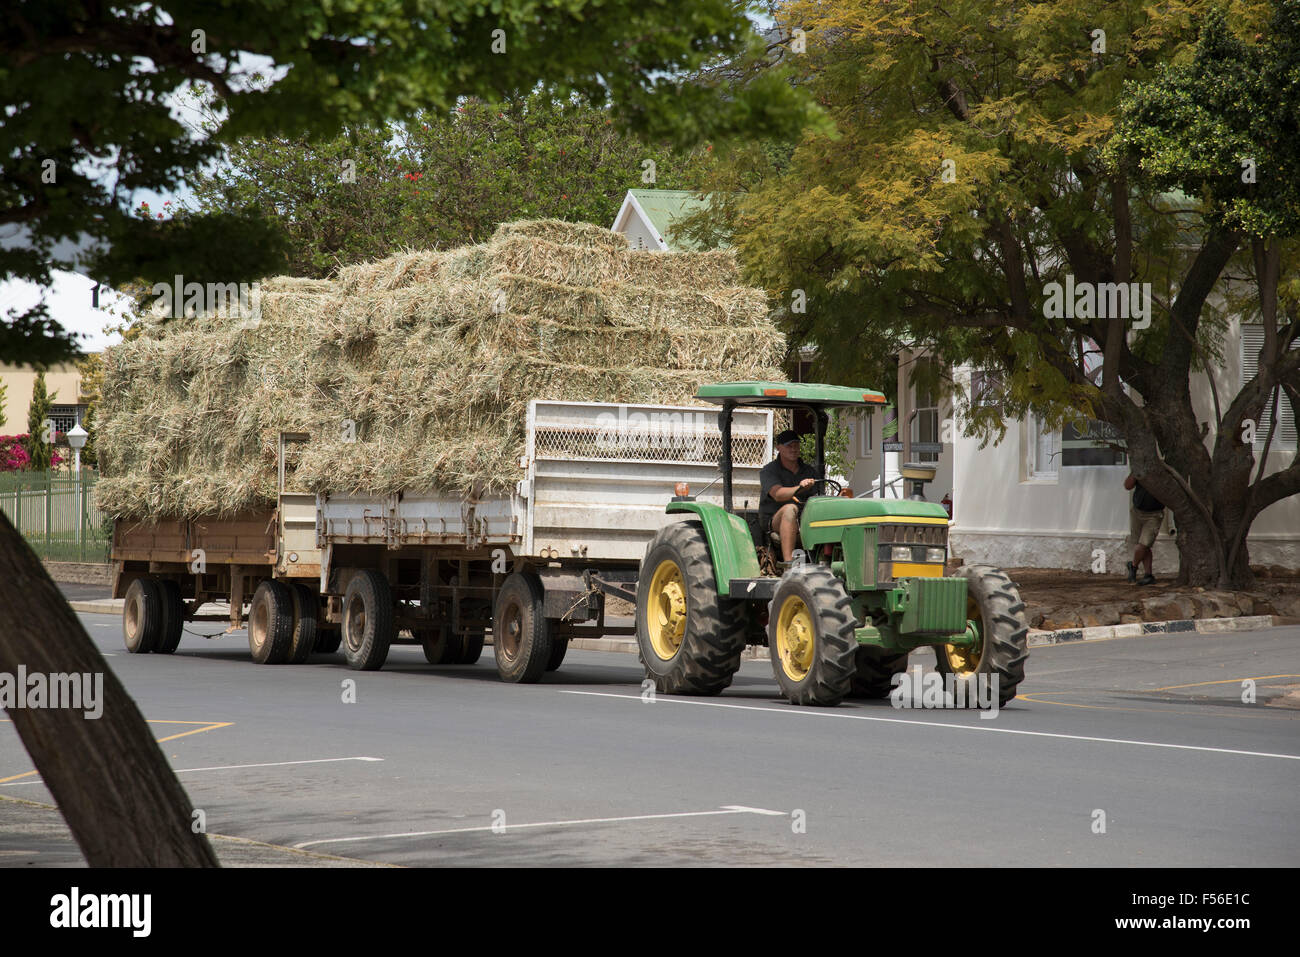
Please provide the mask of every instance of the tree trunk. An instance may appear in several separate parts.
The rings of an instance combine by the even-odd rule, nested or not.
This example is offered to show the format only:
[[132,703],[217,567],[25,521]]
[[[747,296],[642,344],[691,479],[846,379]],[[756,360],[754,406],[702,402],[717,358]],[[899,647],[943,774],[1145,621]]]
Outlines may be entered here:
[[[43,781],[50,790],[90,867],[219,866],[205,835],[191,830],[192,806],[156,742],[150,728],[35,555],[5,516],[0,512],[0,674],[17,675],[20,664],[28,675],[102,675],[101,717],[88,718],[84,709],[9,706],[7,712]],[[33,703],[19,686],[20,701]]]
[[1254,577],[1249,567],[1248,549],[1244,541],[1248,528],[1243,531],[1243,541],[1229,565],[1229,552],[1238,528],[1220,528],[1217,522],[1213,527],[1197,509],[1189,514],[1175,515],[1174,524],[1177,530],[1177,544],[1180,562],[1177,584],[1210,588],[1233,589],[1245,589],[1254,585]]

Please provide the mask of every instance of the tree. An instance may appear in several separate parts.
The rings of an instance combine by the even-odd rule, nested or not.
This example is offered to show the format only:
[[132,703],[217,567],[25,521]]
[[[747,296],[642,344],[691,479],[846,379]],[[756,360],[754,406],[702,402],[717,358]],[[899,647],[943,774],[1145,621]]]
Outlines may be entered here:
[[97,436],[95,428],[98,406],[102,393],[104,370],[103,356],[97,353],[89,353],[76,363],[79,376],[79,400],[85,407],[81,422],[83,428],[88,434],[80,456],[83,467],[96,467],[98,463],[97,454]]
[[339,265],[385,256],[404,248],[443,248],[485,240],[500,222],[521,218],[554,218],[605,224],[613,221],[627,188],[645,185],[644,176],[660,188],[693,188],[710,153],[706,147],[675,151],[668,142],[651,145],[617,125],[611,109],[596,107],[578,97],[561,100],[545,90],[497,105],[469,97],[451,112],[423,112],[404,124],[353,127],[332,139],[314,142],[305,137],[245,138],[231,145],[227,163],[195,177],[196,210],[203,215],[229,209],[273,220],[284,235],[283,273],[323,278]]
[[[71,267],[73,257],[57,244],[85,239],[99,245],[85,267],[91,277],[115,286],[133,279],[168,280],[182,266],[196,282],[251,280],[276,267],[276,230],[266,220],[224,211],[158,220],[139,215],[128,198],[135,189],[168,190],[192,172],[221,158],[225,146],[245,136],[331,135],[361,122],[408,118],[423,109],[446,113],[464,96],[491,101],[520,96],[542,84],[561,96],[579,92],[595,104],[614,103],[620,123],[653,138],[692,139],[793,132],[806,117],[805,99],[774,71],[739,91],[682,78],[714,57],[735,55],[756,42],[742,9],[727,0],[708,0],[672,7],[629,0],[509,0],[488,5],[468,0],[376,0],[328,7],[306,0],[217,5],[201,0],[115,6],[78,0],[17,0],[6,10],[12,27],[0,37],[0,94],[10,107],[0,128],[0,221],[25,227],[29,244],[0,251],[0,274],[49,285],[51,269]],[[0,359],[51,362],[71,356],[74,344],[42,304],[0,325]],[[220,95],[222,124],[212,135],[189,130],[172,110],[169,97],[191,82]],[[263,73],[248,68],[250,56],[272,61]]]
[[52,398],[48,392],[44,372],[40,371],[35,378],[28,414],[28,430],[27,449],[30,460],[30,468],[35,471],[47,471],[51,468],[54,442],[54,432],[51,424],[47,424],[49,419],[53,403]]
[[[0,36],[0,92],[8,106],[0,127],[0,222],[24,227],[28,244],[0,250],[0,278],[26,277],[48,287],[51,269],[73,264],[58,242],[86,238],[100,245],[86,269],[93,278],[116,286],[184,274],[189,281],[239,282],[274,271],[281,265],[276,228],[265,221],[225,211],[157,219],[132,208],[135,189],[172,190],[242,136],[333,135],[346,126],[410,117],[419,107],[447,111],[464,95],[493,101],[544,85],[616,105],[623,123],[656,139],[792,132],[807,118],[805,99],[776,71],[740,92],[682,78],[712,57],[735,54],[755,41],[741,9],[721,0],[669,7],[626,0],[473,3],[388,0],[325,6],[306,0],[221,6],[198,0],[115,6],[77,0],[17,0],[5,10],[11,28]],[[12,524],[0,517],[0,667],[105,673],[104,714],[96,722],[54,709],[15,709],[9,714],[91,866],[212,865],[216,860],[204,836],[191,832],[188,800],[133,703]],[[42,306],[0,324],[0,360],[33,363],[68,358],[74,343]],[[169,110],[176,90],[193,81],[219,92],[225,122],[214,136],[192,135]],[[248,55],[266,57],[273,81],[257,82],[247,69]]]
[[[795,25],[806,33],[806,53],[782,56],[838,126],[834,135],[806,135],[786,162],[767,156],[720,177],[745,193],[713,214],[734,235],[749,275],[783,301],[792,346],[818,344],[822,375],[848,381],[893,375],[889,359],[901,346],[923,346],[948,366],[967,362],[1006,385],[1000,401],[972,407],[959,395],[969,431],[998,438],[1009,418],[1032,412],[1051,425],[1088,416],[1109,423],[1123,436],[1137,477],[1173,510],[1179,531],[1180,582],[1242,587],[1252,581],[1244,539],[1254,514],[1300,487],[1300,464],[1248,482],[1252,451],[1237,429],[1276,384],[1290,396],[1298,383],[1292,343],[1300,330],[1294,228],[1297,140],[1296,0],[1279,0],[1267,31],[1260,4],[1230,3],[1227,23],[1256,41],[1229,43],[1208,15],[1214,3],[1190,0],[1155,5],[921,1],[874,5],[798,1],[779,5],[777,19],[789,38]],[[1207,451],[1192,403],[1191,376],[1217,365],[1240,287],[1231,280],[1250,223],[1260,223],[1256,284],[1278,316],[1258,377],[1219,410],[1215,449]],[[1202,142],[1220,164],[1214,177],[1174,151],[1175,139],[1185,151]],[[1260,182],[1226,189],[1227,173],[1241,174],[1240,154],[1259,157]],[[1108,151],[1117,123],[1131,115],[1131,150]],[[1057,308],[1065,288],[1089,291],[1067,309]],[[806,313],[789,309],[796,289],[807,298]],[[1157,119],[1176,97],[1182,110]],[[1260,79],[1242,75],[1268,65]]]

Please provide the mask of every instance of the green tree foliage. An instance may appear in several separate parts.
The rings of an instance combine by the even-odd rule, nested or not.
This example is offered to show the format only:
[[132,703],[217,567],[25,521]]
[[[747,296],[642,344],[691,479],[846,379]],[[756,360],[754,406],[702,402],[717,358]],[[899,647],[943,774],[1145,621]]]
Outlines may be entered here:
[[[1209,450],[1190,396],[1192,373],[1221,367],[1229,321],[1242,292],[1229,278],[1236,265],[1267,276],[1268,262],[1242,254],[1254,229],[1270,232],[1278,283],[1255,283],[1253,308],[1278,317],[1268,378],[1296,382],[1286,347],[1300,334],[1295,285],[1300,256],[1277,254],[1293,246],[1297,156],[1296,0],[1268,3],[1229,2],[1222,22],[1208,16],[1219,5],[1205,0],[1169,0],[1160,4],[923,0],[865,5],[854,0],[798,0],[777,5],[777,23],[791,41],[796,26],[806,33],[806,53],[776,46],[835,124],[833,133],[809,132],[784,162],[764,158],[730,174],[739,198],[716,204],[716,224],[732,234],[751,276],[782,301],[792,346],[818,344],[821,377],[871,383],[894,374],[892,355],[905,345],[926,348],[949,368],[966,362],[1004,385],[997,401],[970,408],[956,385],[969,430],[993,437],[1031,410],[1050,424],[1085,415],[1113,424],[1126,441],[1136,473],[1176,513],[1184,581],[1243,584],[1251,578],[1242,541],[1256,513],[1300,488],[1300,465],[1251,482],[1252,447],[1242,444],[1236,409],[1258,421],[1259,391],[1218,411]],[[1149,326],[1115,309],[1054,309],[1066,284],[1151,283]],[[1141,170],[1107,149],[1125,116],[1133,154]],[[1259,158],[1260,181],[1242,184],[1241,150]],[[791,308],[797,289],[807,296],[806,312]]]
[[[179,271],[199,282],[251,280],[281,265],[276,230],[267,221],[230,212],[148,219],[130,208],[135,190],[169,191],[196,169],[220,159],[225,146],[247,136],[330,136],[360,123],[412,117],[423,109],[446,114],[466,95],[488,101],[519,97],[542,84],[562,96],[576,91],[598,105],[613,104],[616,121],[655,140],[792,133],[807,117],[806,101],[778,71],[768,71],[739,91],[708,80],[683,79],[715,58],[733,56],[758,43],[740,6],[728,0],[697,0],[688,4],[647,4],[638,0],[437,0],[381,0],[323,5],[312,0],[265,0],[223,5],[200,0],[164,0],[159,4],[88,4],[75,0],[15,0],[5,7],[9,28],[0,35],[0,97],[9,107],[0,122],[0,222],[24,228],[28,243],[0,250],[0,277],[23,277],[48,287],[51,269],[72,265],[69,243],[95,246],[85,271],[112,286],[137,278],[157,282]],[[42,305],[0,323],[0,359],[49,362],[71,356],[75,344]],[[219,94],[223,121],[215,134],[191,131],[168,99],[194,82]]]
[[47,424],[53,404],[53,398],[48,391],[44,371],[37,373],[34,383],[28,412],[27,437],[26,447],[30,458],[30,468],[34,471],[47,471],[51,468],[54,445],[52,430],[47,433]]
[[98,406],[102,393],[104,370],[103,355],[91,352],[75,363],[79,374],[79,402],[86,405],[81,424],[88,434],[85,445],[82,450],[81,459],[83,467],[97,467],[97,435],[95,426]]
[[422,113],[409,122],[378,128],[358,125],[329,140],[314,142],[305,137],[244,138],[231,146],[227,164],[196,177],[196,207],[203,216],[227,209],[274,222],[284,234],[282,273],[323,277],[337,265],[384,256],[405,247],[434,249],[485,240],[500,222],[518,218],[551,218],[611,224],[627,189],[644,186],[643,176],[652,169],[655,188],[694,188],[712,152],[707,144],[679,151],[666,142],[651,147],[616,123],[611,109],[592,106],[581,98],[560,99],[541,90],[500,105],[469,98],[451,111]]

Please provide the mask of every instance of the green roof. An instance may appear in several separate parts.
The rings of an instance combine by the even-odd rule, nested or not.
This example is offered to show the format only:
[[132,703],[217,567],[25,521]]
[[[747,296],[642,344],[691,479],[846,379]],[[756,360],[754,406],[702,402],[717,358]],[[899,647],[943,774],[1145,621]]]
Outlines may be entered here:
[[707,200],[700,199],[695,192],[685,190],[633,189],[629,191],[646,215],[657,236],[674,251],[697,251],[702,247],[689,239],[671,237],[670,231],[676,220],[708,207]]
[[721,404],[727,402],[739,405],[758,406],[770,408],[786,408],[809,405],[817,407],[858,407],[884,405],[887,398],[881,393],[873,390],[825,384],[764,381],[743,381],[699,386],[696,397]]

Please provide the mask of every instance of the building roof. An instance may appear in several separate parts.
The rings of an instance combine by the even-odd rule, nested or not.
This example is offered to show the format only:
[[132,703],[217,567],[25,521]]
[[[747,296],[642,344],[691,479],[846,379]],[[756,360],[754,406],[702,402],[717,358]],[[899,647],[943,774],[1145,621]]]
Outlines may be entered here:
[[699,198],[699,194],[688,190],[630,189],[611,228],[614,232],[626,232],[630,219],[635,216],[641,219],[658,242],[660,251],[696,251],[702,247],[692,241],[670,236],[670,231],[676,220],[707,207],[707,201]]

